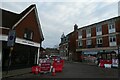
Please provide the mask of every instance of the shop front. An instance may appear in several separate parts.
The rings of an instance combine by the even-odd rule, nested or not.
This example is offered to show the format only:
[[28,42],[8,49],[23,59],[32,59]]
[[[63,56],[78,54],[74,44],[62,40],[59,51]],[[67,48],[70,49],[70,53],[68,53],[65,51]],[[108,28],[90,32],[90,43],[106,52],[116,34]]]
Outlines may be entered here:
[[7,47],[7,42],[6,41],[2,41],[2,70],[4,71],[8,69],[9,62],[10,60],[10,67],[9,65],[10,69],[9,67],[10,70],[16,69],[20,69],[33,66],[35,64],[37,64],[38,53],[39,47],[37,46],[31,45],[27,43],[25,44],[23,41],[21,45],[20,41],[19,43],[16,41],[17,42],[13,48],[13,50],[11,54],[11,61],[9,57],[10,49],[11,48]]

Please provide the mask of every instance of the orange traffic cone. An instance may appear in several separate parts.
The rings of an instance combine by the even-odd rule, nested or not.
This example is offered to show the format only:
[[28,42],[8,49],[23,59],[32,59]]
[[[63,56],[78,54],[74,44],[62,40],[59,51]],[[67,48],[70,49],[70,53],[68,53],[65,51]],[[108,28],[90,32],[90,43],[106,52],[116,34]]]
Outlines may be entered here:
[[55,76],[56,75],[55,70],[55,68],[53,68],[52,72],[52,76]]

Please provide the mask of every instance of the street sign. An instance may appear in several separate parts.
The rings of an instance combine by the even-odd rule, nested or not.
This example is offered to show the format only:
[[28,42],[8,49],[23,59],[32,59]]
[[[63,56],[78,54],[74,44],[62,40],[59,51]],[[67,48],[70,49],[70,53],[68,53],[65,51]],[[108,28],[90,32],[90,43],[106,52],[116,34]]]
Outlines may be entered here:
[[7,46],[10,47],[14,46],[15,42],[16,34],[15,30],[10,30],[9,32],[8,39]]

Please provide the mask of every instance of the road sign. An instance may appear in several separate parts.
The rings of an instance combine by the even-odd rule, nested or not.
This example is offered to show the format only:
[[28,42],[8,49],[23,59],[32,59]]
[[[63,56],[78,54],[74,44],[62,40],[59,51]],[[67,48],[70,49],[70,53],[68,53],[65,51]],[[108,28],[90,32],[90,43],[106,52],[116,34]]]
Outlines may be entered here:
[[14,46],[15,42],[16,34],[15,30],[10,30],[9,32],[8,39],[7,46],[10,47]]

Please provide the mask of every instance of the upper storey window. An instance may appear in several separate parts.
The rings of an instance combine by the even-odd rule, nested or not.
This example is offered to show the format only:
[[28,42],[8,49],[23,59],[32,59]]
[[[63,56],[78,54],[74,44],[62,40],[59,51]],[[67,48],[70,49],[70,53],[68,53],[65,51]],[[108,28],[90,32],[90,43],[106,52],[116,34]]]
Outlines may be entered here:
[[33,31],[29,30],[30,29],[25,29],[24,32],[24,38],[30,40],[34,39],[33,38]]
[[102,26],[98,26],[97,25],[96,30],[97,35],[102,35]]
[[78,38],[81,39],[82,37],[82,31],[79,31],[78,34]]
[[109,34],[110,33],[116,32],[115,31],[115,23],[114,22],[110,22],[108,25]]
[[91,28],[87,28],[89,29],[86,29],[86,35],[87,37],[91,37]]

